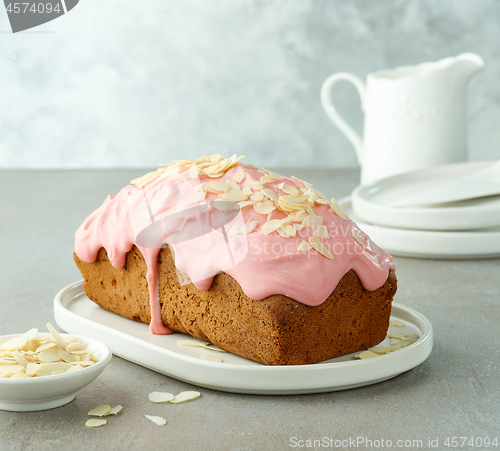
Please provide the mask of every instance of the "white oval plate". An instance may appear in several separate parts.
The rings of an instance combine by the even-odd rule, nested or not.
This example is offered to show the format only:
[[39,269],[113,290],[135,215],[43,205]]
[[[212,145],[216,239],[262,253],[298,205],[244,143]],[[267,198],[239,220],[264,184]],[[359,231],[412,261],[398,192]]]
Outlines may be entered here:
[[369,223],[396,228],[405,228],[415,230],[467,230],[500,227],[500,196],[489,197],[452,203],[436,207],[415,207],[395,208],[390,205],[400,199],[464,175],[486,168],[491,162],[467,162],[426,169],[394,176],[363,185],[358,186],[352,193],[352,205],[354,212],[360,219]]
[[[421,338],[414,344],[389,354],[363,360],[355,359],[353,354],[312,365],[282,366],[266,366],[232,354],[206,350],[202,348],[181,347],[176,344],[179,339],[194,338],[178,333],[160,336],[150,334],[148,325],[130,320],[104,310],[88,299],[83,290],[83,280],[63,288],[55,297],[54,307],[57,324],[66,331],[77,334],[84,333],[106,343],[115,354],[133,362],[179,380],[203,387],[227,392],[272,395],[318,393],[348,389],[372,384],[389,379],[411,369],[426,360],[432,350],[433,336],[431,324],[423,315],[409,308],[393,303],[392,318],[405,322],[405,328],[391,328],[391,332],[418,333]],[[208,353],[222,358],[223,363],[211,362],[200,358]]]
[[415,230],[382,226],[365,222],[357,216],[352,207],[351,198],[347,197],[339,201],[340,206],[353,221],[379,246],[389,253],[395,255],[408,257],[444,259],[468,259],[500,257],[500,229],[468,231],[437,231]]

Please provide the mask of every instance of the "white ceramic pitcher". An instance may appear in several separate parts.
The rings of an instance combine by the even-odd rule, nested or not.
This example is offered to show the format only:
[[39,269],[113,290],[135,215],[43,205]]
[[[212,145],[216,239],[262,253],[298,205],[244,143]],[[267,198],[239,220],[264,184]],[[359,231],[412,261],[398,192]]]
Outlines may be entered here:
[[[327,115],[346,136],[354,146],[361,168],[361,183],[365,183],[401,173],[433,166],[463,161],[467,160],[465,103],[465,95],[467,84],[471,77],[485,66],[480,56],[470,53],[465,53],[455,57],[451,57],[435,62],[424,63],[414,66],[405,66],[387,70],[380,70],[368,75],[366,82],[351,74],[342,72],[331,75],[323,84],[321,91],[321,103]],[[331,100],[331,90],[338,82],[343,80],[351,82],[356,88],[361,98],[361,107],[364,114],[364,133],[363,140],[338,113]]]

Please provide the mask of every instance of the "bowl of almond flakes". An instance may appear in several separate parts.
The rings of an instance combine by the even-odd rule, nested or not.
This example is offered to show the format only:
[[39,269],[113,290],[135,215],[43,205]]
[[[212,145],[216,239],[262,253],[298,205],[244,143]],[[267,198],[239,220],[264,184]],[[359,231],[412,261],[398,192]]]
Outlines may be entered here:
[[52,325],[48,324],[49,333],[39,333],[37,329],[32,329],[25,333],[0,336],[0,409],[11,411],[35,411],[55,408],[71,402],[75,397],[77,392],[97,378],[102,372],[111,358],[112,354],[108,346],[92,338],[58,333]]

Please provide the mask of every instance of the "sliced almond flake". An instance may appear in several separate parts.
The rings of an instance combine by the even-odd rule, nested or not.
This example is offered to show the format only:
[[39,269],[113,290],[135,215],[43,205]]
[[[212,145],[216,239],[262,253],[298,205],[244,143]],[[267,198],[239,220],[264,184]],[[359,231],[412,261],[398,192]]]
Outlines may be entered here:
[[182,392],[175,396],[173,400],[169,401],[171,403],[176,404],[184,402],[193,400],[198,398],[201,397],[201,393],[196,391],[184,391],[186,392]]
[[402,339],[404,338],[408,338],[408,335],[403,333],[393,332],[391,332],[387,334],[388,339],[389,338],[398,338]]
[[227,200],[235,202],[243,201],[247,200],[249,196],[245,194],[241,191],[234,190],[230,190],[221,194],[220,195],[221,198]]
[[239,207],[238,203],[227,200],[226,199],[218,198],[219,199],[215,199],[213,204],[212,205],[219,210],[222,211],[239,210],[240,207]]
[[263,184],[260,181],[252,180],[251,183],[252,184],[254,188],[259,190],[263,188]]
[[75,371],[82,369],[83,369],[83,366],[82,366],[78,364],[75,365],[71,366],[69,366],[71,367],[66,370],[67,373]]
[[107,422],[107,420],[103,419],[89,419],[85,424],[85,426],[90,428],[95,427],[97,427],[105,425]]
[[309,237],[308,240],[309,244],[318,252],[325,257],[333,261],[334,257],[326,247],[321,243],[320,238],[316,237]]
[[109,414],[111,410],[111,406],[109,405],[100,405],[95,408],[89,411],[87,415],[94,416],[105,416]]
[[159,426],[162,426],[166,424],[166,420],[162,417],[150,415],[145,415],[145,417],[154,423]]
[[269,201],[257,202],[253,204],[254,208],[257,213],[264,215],[268,214],[275,210],[276,208],[275,204],[272,201],[268,200]]
[[209,342],[203,341],[194,340],[186,339],[182,339],[177,341],[177,345],[179,346],[186,347],[201,347],[209,344]]
[[241,189],[240,185],[233,180],[231,179],[227,179],[226,182],[230,189],[237,191],[241,191]]
[[314,231],[313,235],[316,237],[318,237],[324,239],[328,239],[330,238],[327,227],[324,225],[320,225],[322,226],[318,226]]
[[6,375],[10,375],[7,377],[11,377],[14,374],[22,372],[25,372],[26,368],[22,365],[16,364],[13,364],[9,365],[4,365],[0,366],[0,371]]
[[51,334],[57,344],[61,349],[65,349],[66,348],[66,344],[62,337],[56,329],[49,323],[47,323],[47,326],[48,330]]
[[403,348],[408,346],[416,342],[418,340],[416,339],[411,339],[409,340],[404,340],[402,344],[402,346]]
[[379,356],[377,354],[371,351],[364,351],[359,354],[355,356],[360,359],[365,359]]
[[20,372],[15,374],[14,374],[10,377],[13,378],[28,378],[31,377],[26,374],[27,373],[21,372]]
[[74,356],[71,355],[71,354],[64,350],[57,350],[57,352],[60,357],[64,362],[69,363],[74,362],[75,360]]
[[223,362],[221,358],[217,356],[211,355],[203,355],[201,358],[201,359],[214,362],[221,363]]
[[31,329],[22,335],[27,339],[28,342],[34,339],[37,333],[38,333],[38,329],[37,328],[33,328]]
[[254,202],[250,200],[251,201],[243,201],[236,203],[238,204],[240,208],[244,208],[248,206],[253,206],[254,204]]
[[240,183],[246,176],[244,170],[240,170],[233,176],[233,180],[237,183]]
[[288,222],[301,223],[308,215],[309,217],[309,213],[305,211],[297,211],[299,212],[292,213],[288,215]]
[[14,358],[17,363],[26,367],[27,366],[29,362],[26,359],[19,351],[15,350],[13,353]]
[[213,178],[219,178],[223,176],[224,174],[224,172],[220,172],[216,173],[208,174],[208,177]]
[[284,185],[284,183],[281,183],[277,185],[277,188],[281,190],[283,189]]
[[175,397],[173,394],[165,392],[153,392],[148,395],[148,398],[151,402],[156,403],[165,403],[170,401],[174,399]]
[[300,195],[300,192],[296,187],[292,186],[286,186],[280,189],[287,194],[294,196],[296,196]]
[[219,193],[225,192],[229,191],[230,187],[227,183],[219,181],[210,181],[209,184],[209,186]]
[[327,200],[321,199],[323,198],[318,198],[315,202],[322,205],[328,205],[329,203],[329,201]]
[[251,187],[249,186],[245,186],[247,187],[244,187],[242,191],[243,191],[243,193],[249,196],[253,195],[253,191]]
[[28,374],[30,376],[35,376],[36,374],[36,372],[39,366],[39,364],[31,362],[30,361],[26,367],[26,374]]
[[390,346],[374,346],[376,347],[372,347],[368,348],[368,351],[370,351],[379,355],[387,354],[392,352],[394,351],[394,347]]
[[94,364],[95,363],[91,360],[80,360],[78,363],[79,365],[84,366],[90,366]]
[[279,179],[271,176],[265,175],[261,177],[260,178],[260,182],[263,184],[272,183],[276,181],[281,180]]
[[196,192],[192,195],[186,200],[186,205],[189,205],[196,202],[201,202],[205,199],[206,195],[206,192],[204,191],[200,192]]
[[259,226],[259,222],[257,221],[252,221],[247,223],[242,226],[240,230],[242,234],[246,234],[247,235],[251,233]]
[[221,192],[214,189],[207,183],[204,188],[204,191],[208,193],[215,194],[219,195],[218,194]]
[[305,226],[302,224],[297,223],[293,223],[293,227],[298,231],[302,230]]
[[271,200],[274,201],[275,201],[279,198],[278,197],[277,193],[273,190],[269,188],[262,188],[260,191],[267,197]]
[[296,195],[298,196],[290,195],[284,195],[279,197],[279,200],[286,203],[291,204],[298,204],[302,203],[307,200],[307,196],[303,195]]
[[360,245],[364,246],[364,240],[362,236],[355,230],[353,228],[352,233],[352,235],[355,239]]
[[233,226],[229,232],[228,231],[228,236],[234,236],[240,233],[240,232],[237,228]]
[[250,199],[251,197],[252,201],[258,202],[263,201],[265,197],[263,193],[260,191],[256,191],[258,192],[252,193]]
[[404,327],[405,323],[401,321],[396,319],[392,319],[390,323],[391,326],[400,327]]
[[11,351],[23,349],[26,345],[28,341],[26,337],[24,336],[18,336],[13,338],[9,339],[0,345],[0,350],[11,350]]
[[66,348],[66,351],[72,354],[74,354],[80,352],[84,353],[82,344],[78,342],[71,342],[73,343],[69,343]]
[[266,235],[268,235],[273,232],[280,228],[284,221],[280,219],[277,219],[266,222],[262,227],[261,230],[261,234]]
[[42,362],[56,362],[62,359],[60,357],[59,355],[55,349],[51,348],[52,349],[47,349],[40,352],[39,355],[39,360]]
[[188,172],[190,177],[190,178],[195,179],[199,176],[199,172],[197,166],[194,166],[190,168]]
[[57,370],[56,371],[52,371],[51,374],[52,375],[64,374],[67,371]]
[[311,246],[308,241],[303,240],[299,245],[297,249],[299,251],[309,251],[311,248]]
[[109,415],[116,415],[124,408],[122,407],[124,406],[118,405],[114,407],[109,411]]
[[343,220],[345,220],[349,218],[347,216],[338,203],[335,198],[332,198],[331,200],[331,204],[330,206],[334,213]]
[[294,227],[287,223],[283,223],[278,231],[279,232],[280,230],[284,232],[288,235],[287,238],[290,237],[292,237],[296,235],[296,230]]
[[42,351],[58,346],[57,345],[55,342],[49,342],[41,345],[36,348],[36,352],[39,353]]
[[63,362],[53,362],[51,363],[43,363],[38,366],[35,372],[35,376],[42,377],[51,375],[55,371],[61,371],[65,372],[70,366],[70,365]]
[[313,214],[315,215],[310,215],[305,218],[302,222],[303,225],[311,228],[315,229],[322,225],[323,223],[323,219],[321,216],[317,215]]
[[210,350],[224,353],[229,352],[216,346],[212,344],[210,344],[203,346],[203,347],[209,350]]

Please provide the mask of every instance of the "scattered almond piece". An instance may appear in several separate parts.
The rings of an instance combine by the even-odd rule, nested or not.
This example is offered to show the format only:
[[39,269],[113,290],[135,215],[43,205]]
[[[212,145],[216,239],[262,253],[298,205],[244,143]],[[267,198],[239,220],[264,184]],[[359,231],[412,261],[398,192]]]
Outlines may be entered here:
[[314,236],[317,237],[324,239],[328,239],[330,238],[327,227],[324,225],[319,225],[314,231]]
[[190,347],[201,347],[205,346],[209,344],[209,342],[186,339],[182,339],[177,341],[177,345],[179,346]]
[[331,260],[335,259],[334,258],[334,257],[326,247],[321,243],[320,238],[316,237],[309,237],[308,239],[309,243],[311,246],[313,248],[322,255],[327,258]]
[[259,222],[257,221],[252,221],[245,224],[241,227],[240,231],[242,234],[246,234],[246,235],[251,233],[259,226]]
[[375,357],[377,356],[377,354],[371,351],[364,351],[357,355],[356,356],[357,358],[364,359]]
[[193,400],[198,398],[201,397],[201,393],[196,391],[184,391],[186,392],[182,392],[175,396],[173,400],[169,401],[171,403],[176,404],[184,402]]
[[303,240],[299,245],[297,250],[300,251],[308,251],[312,248],[311,247],[308,241]]
[[352,233],[352,235],[355,239],[360,245],[364,246],[364,240],[362,236],[355,230],[353,228]]
[[242,170],[238,172],[233,176],[233,179],[236,183],[240,183],[244,179],[246,175],[244,171],[245,170]]
[[98,427],[106,424],[107,422],[107,420],[103,419],[89,419],[85,424],[85,426],[90,428],[93,427]]
[[170,393],[162,392],[153,392],[148,395],[149,400],[154,403],[165,403],[170,401],[174,399],[174,395]]
[[264,215],[266,215],[277,209],[272,201],[269,200],[267,201],[258,202],[254,203],[254,208],[257,213]]
[[401,321],[396,319],[392,319],[390,324],[391,326],[400,327],[404,327],[405,323]]
[[101,405],[93,409],[88,412],[88,415],[93,416],[104,416],[109,415],[109,414],[111,410],[111,406],[107,405]]
[[145,415],[145,417],[157,425],[162,426],[166,424],[166,420],[164,418],[157,416],[149,415]]
[[109,411],[109,415],[117,415],[123,408],[123,406],[119,405],[118,405],[114,407]]
[[344,220],[348,219],[347,216],[338,203],[335,198],[332,198],[331,201],[331,208],[337,216]]

